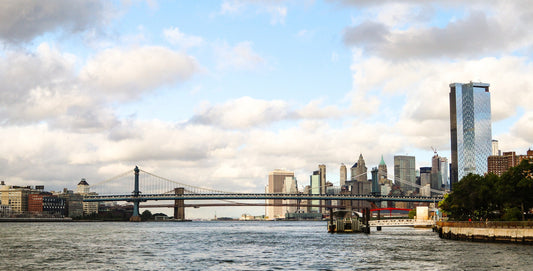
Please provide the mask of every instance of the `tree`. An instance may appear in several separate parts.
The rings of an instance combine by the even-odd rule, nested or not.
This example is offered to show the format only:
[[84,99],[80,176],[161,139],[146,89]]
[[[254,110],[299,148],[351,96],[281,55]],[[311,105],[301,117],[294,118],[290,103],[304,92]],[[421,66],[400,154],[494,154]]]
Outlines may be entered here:
[[510,169],[500,177],[493,174],[489,174],[482,176],[470,174],[461,179],[459,183],[455,184],[452,193],[446,195],[444,199],[439,203],[439,207],[452,218],[458,220],[500,219],[509,220],[525,220],[525,213],[533,207],[533,163],[525,159],[521,164]]
[[152,213],[148,210],[144,210],[146,211],[143,211],[141,215],[141,219],[144,221],[152,219]]

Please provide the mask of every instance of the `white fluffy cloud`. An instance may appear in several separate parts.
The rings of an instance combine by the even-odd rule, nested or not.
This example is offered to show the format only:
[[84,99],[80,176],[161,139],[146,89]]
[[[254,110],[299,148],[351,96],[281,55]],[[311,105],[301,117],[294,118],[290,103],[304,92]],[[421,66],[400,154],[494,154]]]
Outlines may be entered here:
[[80,76],[82,80],[88,83],[97,92],[103,93],[111,97],[126,100],[134,98],[143,92],[152,91],[162,86],[169,85],[186,80],[192,76],[199,68],[194,58],[182,53],[174,51],[164,47],[156,46],[146,46],[142,47],[129,49],[108,49],[100,53],[88,61],[87,65],[83,69]]

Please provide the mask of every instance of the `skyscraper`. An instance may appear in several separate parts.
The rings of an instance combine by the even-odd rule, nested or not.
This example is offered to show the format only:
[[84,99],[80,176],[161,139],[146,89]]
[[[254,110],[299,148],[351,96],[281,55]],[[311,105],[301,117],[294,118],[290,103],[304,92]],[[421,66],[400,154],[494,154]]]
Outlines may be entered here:
[[381,160],[378,167],[378,179],[379,181],[387,179],[387,167],[385,161],[384,163],[383,154],[381,157]]
[[450,114],[451,136],[451,154],[452,158],[451,165],[451,185],[458,182],[465,176],[471,173],[482,175],[487,172],[487,158],[491,155],[492,151],[491,114],[489,84],[485,83],[475,83],[471,82],[466,84],[456,83],[450,84]]
[[[284,188],[284,183],[287,177],[291,177],[287,179],[294,179],[294,172],[282,170],[277,169],[269,173],[268,180],[268,184],[265,190],[266,193],[282,193]],[[267,217],[271,219],[282,217],[284,217],[284,212],[282,204],[284,200],[278,199],[269,199],[271,200],[266,200],[267,204],[275,204],[278,206],[266,206],[265,212]]]
[[448,161],[446,157],[440,157],[436,152],[435,154],[432,158],[431,177],[431,189],[440,190],[442,190],[442,184],[446,185],[447,184],[448,174]]
[[416,184],[416,179],[415,156],[410,156],[398,155],[394,157],[394,178],[395,184],[399,184],[403,192],[412,191],[414,190],[414,186],[410,184]]
[[368,181],[367,170],[363,156],[360,154],[358,161],[352,166],[351,171],[351,180],[353,181],[364,182]]
[[340,167],[340,185],[341,187],[345,185],[346,184],[347,176],[347,170],[346,166],[342,163]]

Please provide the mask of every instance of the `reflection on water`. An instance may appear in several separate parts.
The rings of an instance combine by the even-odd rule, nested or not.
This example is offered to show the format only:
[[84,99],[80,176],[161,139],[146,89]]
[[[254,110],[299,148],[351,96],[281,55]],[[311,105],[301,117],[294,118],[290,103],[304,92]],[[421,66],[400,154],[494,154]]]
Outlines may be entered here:
[[178,223],[174,222],[128,223],[0,223],[0,270],[174,270],[178,269],[195,270],[397,270],[530,270],[533,263],[533,246],[506,244],[474,243],[439,239],[430,229],[419,230],[411,228],[384,228],[382,232],[373,231],[370,235],[360,234],[327,234],[325,222],[192,222]]

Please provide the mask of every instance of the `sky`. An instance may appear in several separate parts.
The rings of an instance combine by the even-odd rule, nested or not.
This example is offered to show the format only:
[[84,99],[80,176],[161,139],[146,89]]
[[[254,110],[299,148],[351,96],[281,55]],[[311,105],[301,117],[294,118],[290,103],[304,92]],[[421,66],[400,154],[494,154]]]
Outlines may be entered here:
[[[0,179],[11,185],[45,185],[45,190],[75,189],[81,177],[94,184],[139,166],[143,170],[183,183],[233,192],[264,192],[269,172],[275,169],[294,170],[300,189],[309,184],[309,176],[321,164],[327,165],[327,180],[338,185],[341,162],[351,167],[362,153],[369,170],[379,164],[382,155],[392,175],[394,155],[415,155],[417,167],[429,166],[434,148],[442,156],[450,158],[449,83],[485,82],[490,84],[493,138],[499,141],[500,150],[521,154],[533,146],[533,6],[526,0],[508,1],[433,1],[313,0],[141,1],[59,0],[49,1],[7,0],[0,3],[0,171]],[[238,216],[243,213],[263,214],[263,207],[243,208],[187,209],[187,217]]]

